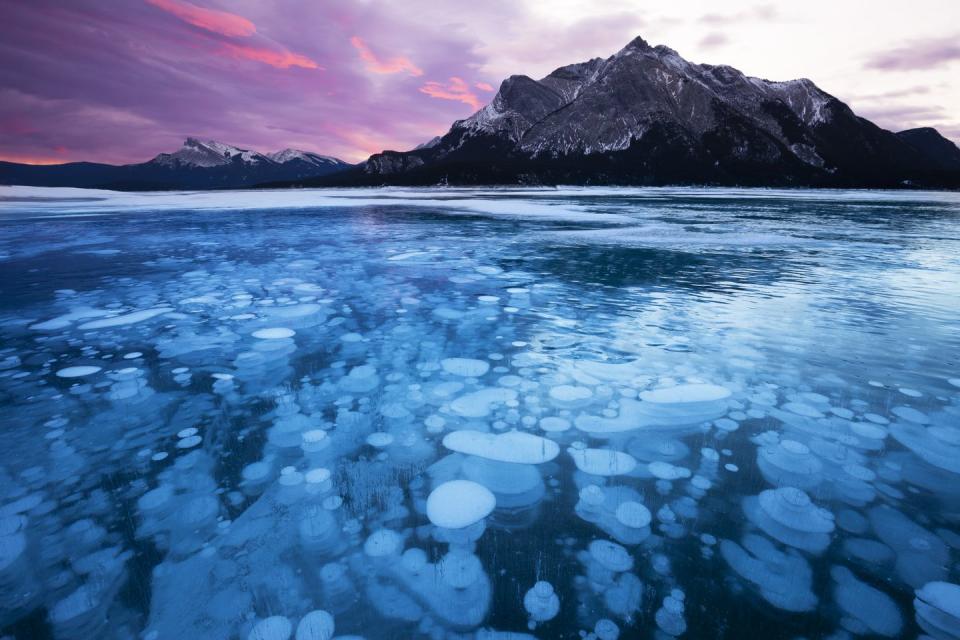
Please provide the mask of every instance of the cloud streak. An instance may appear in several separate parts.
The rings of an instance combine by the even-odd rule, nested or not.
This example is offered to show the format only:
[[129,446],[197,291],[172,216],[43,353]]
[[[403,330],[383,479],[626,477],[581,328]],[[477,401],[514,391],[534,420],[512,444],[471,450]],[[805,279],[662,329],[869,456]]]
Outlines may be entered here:
[[942,67],[960,60],[960,34],[952,37],[927,40],[914,41],[902,47],[892,50],[878,53],[868,59],[865,65],[868,69],[874,69],[888,71],[913,71],[928,70]]
[[231,37],[244,37],[253,35],[257,31],[254,23],[241,16],[223,11],[208,9],[200,7],[184,0],[145,0],[150,4],[177,17],[181,20],[196,27],[218,34]]
[[468,84],[462,79],[458,77],[451,77],[447,83],[442,83],[434,81],[430,81],[420,87],[419,91],[433,98],[461,102],[470,106],[474,111],[478,110],[482,107],[482,103],[476,94],[472,92]]
[[381,60],[360,37],[355,36],[350,39],[351,44],[358,52],[360,57],[366,64],[366,69],[377,74],[386,74],[407,73],[412,76],[422,76],[424,72],[407,58],[402,56],[397,56]]
[[280,69],[288,69],[292,67],[298,67],[306,69],[323,69],[316,62],[305,56],[287,51],[276,51],[259,47],[226,43],[223,47],[223,51],[228,55],[235,58],[256,61]]

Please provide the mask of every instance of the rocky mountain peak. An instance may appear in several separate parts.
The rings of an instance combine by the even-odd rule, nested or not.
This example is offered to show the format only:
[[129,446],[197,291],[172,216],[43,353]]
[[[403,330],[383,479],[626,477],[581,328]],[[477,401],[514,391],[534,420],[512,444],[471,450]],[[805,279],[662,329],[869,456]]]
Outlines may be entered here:
[[935,169],[929,153],[950,157],[947,147],[919,132],[898,137],[855,115],[849,107],[807,79],[773,81],[752,77],[728,65],[694,64],[666,45],[651,46],[638,36],[614,55],[560,67],[540,80],[517,74],[504,80],[492,102],[467,119],[457,121],[438,144],[380,160],[375,155],[366,165],[367,174],[376,174],[381,167],[395,177],[410,171],[426,176],[456,166],[456,171],[491,175],[491,162],[502,161],[502,175],[522,174],[524,181],[543,172],[557,172],[565,180],[611,180],[612,174],[629,183],[659,183],[681,181],[769,184],[833,184],[846,180],[858,184],[867,178],[888,184],[912,180],[901,176]]
[[648,51],[653,49],[645,39],[638,35],[627,44],[620,52],[633,51]]

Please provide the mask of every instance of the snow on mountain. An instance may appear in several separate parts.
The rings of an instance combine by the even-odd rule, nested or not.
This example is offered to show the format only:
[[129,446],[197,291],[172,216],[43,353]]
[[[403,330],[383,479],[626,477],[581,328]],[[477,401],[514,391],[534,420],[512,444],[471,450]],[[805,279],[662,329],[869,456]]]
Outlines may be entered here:
[[287,148],[277,152],[267,153],[266,157],[275,162],[281,164],[297,161],[318,166],[334,166],[345,165],[346,163],[338,158],[290,148]]
[[152,161],[158,164],[169,166],[213,167],[227,165],[238,161],[247,164],[260,164],[273,162],[270,158],[257,152],[229,145],[215,141],[203,141],[189,137],[177,152],[160,154]]

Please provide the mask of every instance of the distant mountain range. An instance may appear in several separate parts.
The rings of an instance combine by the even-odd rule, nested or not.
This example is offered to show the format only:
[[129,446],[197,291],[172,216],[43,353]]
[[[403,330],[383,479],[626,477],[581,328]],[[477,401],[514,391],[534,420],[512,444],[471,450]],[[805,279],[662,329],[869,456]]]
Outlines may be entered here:
[[253,186],[314,186],[556,184],[650,185],[689,184],[764,186],[960,188],[960,148],[930,127],[892,133],[857,115],[845,104],[806,79],[777,82],[747,76],[732,67],[691,63],[666,46],[651,46],[639,36],[611,57],[561,67],[539,81],[518,74],[504,80],[492,102],[468,118],[454,122],[448,133],[406,152],[384,151],[355,166],[334,158],[289,149],[268,155],[217,143],[188,139],[180,150],[141,164],[119,166],[85,163],[45,166],[0,163],[0,183],[125,189],[226,188]]
[[115,165],[81,162],[53,165],[34,165],[0,162],[0,184],[16,184],[36,186],[60,186],[133,190],[200,189],[241,188],[274,181],[291,181],[330,175],[354,166],[336,158],[293,149],[264,154],[213,141],[203,141],[189,137],[180,149],[172,153],[161,153],[151,160],[143,163],[124,165]]
[[353,170],[328,178],[296,182],[303,185],[348,184],[626,184],[635,185],[700,184],[780,186],[960,188],[960,148],[930,127],[892,133],[855,114],[850,107],[806,79],[777,82],[750,77],[729,66],[693,64],[665,45],[653,47],[638,37],[613,56],[562,67],[538,81],[522,75],[506,78],[492,102],[465,120],[456,121],[446,135],[408,152],[387,151],[374,155]]

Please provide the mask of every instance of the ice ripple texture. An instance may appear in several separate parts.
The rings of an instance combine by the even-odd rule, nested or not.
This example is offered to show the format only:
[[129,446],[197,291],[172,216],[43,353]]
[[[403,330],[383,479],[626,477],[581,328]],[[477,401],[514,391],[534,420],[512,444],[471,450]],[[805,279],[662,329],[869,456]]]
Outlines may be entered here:
[[471,640],[667,638],[960,638],[960,196],[930,193],[669,189],[390,190],[127,194],[0,187],[0,637],[74,640],[415,638]]

